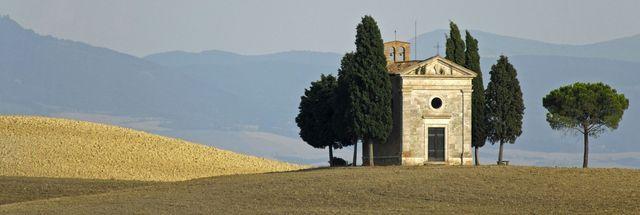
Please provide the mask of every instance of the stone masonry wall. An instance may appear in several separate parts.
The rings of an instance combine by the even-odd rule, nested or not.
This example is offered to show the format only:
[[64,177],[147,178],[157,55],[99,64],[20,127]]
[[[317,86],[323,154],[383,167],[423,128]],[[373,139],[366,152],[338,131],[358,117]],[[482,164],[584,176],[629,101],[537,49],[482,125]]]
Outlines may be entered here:
[[[402,137],[403,145],[402,149],[403,161],[403,165],[418,165],[427,161],[427,127],[445,127],[445,163],[453,165],[459,164],[463,147],[464,149],[463,160],[465,164],[471,164],[472,159],[471,152],[471,79],[437,78],[428,78],[424,76],[403,76],[402,101],[402,106],[404,107],[402,115]],[[443,105],[438,110],[431,107],[431,99],[438,97],[443,101]]]

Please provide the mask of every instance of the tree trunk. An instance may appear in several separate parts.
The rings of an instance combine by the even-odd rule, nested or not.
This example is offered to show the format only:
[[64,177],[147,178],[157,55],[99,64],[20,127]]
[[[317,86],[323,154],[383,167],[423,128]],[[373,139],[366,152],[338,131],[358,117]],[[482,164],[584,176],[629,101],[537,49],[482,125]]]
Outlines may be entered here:
[[358,141],[355,141],[354,146],[353,161],[352,166],[356,166],[357,150]]
[[478,166],[480,165],[479,160],[478,154],[479,148],[478,146],[473,147],[475,148],[475,153],[474,151],[475,159],[475,165]]
[[330,157],[329,161],[330,167],[333,166],[333,147],[331,144],[329,147],[329,159]]
[[498,160],[498,164],[502,164],[503,158],[503,148],[504,142],[502,141],[500,141],[499,154]]
[[374,166],[373,148],[373,144],[371,140],[366,141],[368,142],[368,165],[370,166]]
[[588,168],[588,160],[589,146],[588,137],[589,133],[587,132],[585,132],[584,135],[584,147],[583,164],[583,168]]

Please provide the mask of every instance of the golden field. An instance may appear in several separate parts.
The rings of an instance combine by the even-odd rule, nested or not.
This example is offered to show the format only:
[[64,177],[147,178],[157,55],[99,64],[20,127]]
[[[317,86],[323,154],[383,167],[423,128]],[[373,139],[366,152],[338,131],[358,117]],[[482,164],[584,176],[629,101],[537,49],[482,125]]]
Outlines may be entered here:
[[104,179],[150,181],[179,181],[198,178],[225,175],[288,171],[305,168],[302,166],[261,158],[239,154],[182,140],[160,136],[125,128],[81,121],[31,116],[0,116],[0,176],[13,176],[65,178]]

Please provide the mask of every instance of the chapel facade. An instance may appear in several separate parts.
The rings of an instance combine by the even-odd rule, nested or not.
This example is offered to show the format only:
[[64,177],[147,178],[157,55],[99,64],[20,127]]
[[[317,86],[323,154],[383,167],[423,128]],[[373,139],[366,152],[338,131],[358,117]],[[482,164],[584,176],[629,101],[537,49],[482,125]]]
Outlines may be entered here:
[[[393,129],[385,144],[375,144],[373,148],[373,157],[376,165],[414,165],[431,164],[472,165],[471,130],[471,110],[472,79],[477,75],[473,71],[437,55],[424,60],[411,60],[410,44],[402,41],[391,41],[384,43],[385,53],[387,57],[387,67],[392,83],[392,101]],[[369,154],[368,146],[363,143],[363,158],[364,164],[368,160]]]

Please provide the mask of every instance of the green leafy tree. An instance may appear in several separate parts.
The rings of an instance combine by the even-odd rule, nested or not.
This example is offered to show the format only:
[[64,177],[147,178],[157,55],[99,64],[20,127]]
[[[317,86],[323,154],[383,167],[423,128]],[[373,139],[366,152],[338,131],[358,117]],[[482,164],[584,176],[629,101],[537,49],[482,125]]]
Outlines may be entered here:
[[500,143],[498,163],[502,165],[503,157],[503,149],[504,143],[515,143],[515,140],[522,134],[522,121],[525,108],[523,102],[522,93],[517,76],[517,72],[506,56],[501,55],[496,64],[491,67],[490,78],[485,95],[487,107],[486,113],[487,121],[487,136],[491,144]]
[[616,90],[605,84],[601,83],[575,83],[552,91],[543,98],[543,105],[548,111],[547,116],[547,120],[552,129],[561,130],[574,130],[583,134],[584,145],[583,164],[583,168],[588,168],[589,136],[596,137],[608,129],[613,130],[617,128],[622,118],[624,111],[628,108],[629,102],[623,94],[619,94]]
[[333,102],[332,102],[335,111],[334,118],[332,121],[334,131],[342,146],[354,146],[353,158],[352,165],[355,166],[357,157],[357,145],[358,137],[353,128],[353,120],[355,112],[352,111],[353,98],[351,95],[354,87],[357,83],[357,79],[360,75],[356,74],[357,71],[355,67],[355,53],[348,53],[343,56],[338,74],[338,85]]
[[466,61],[465,60],[465,42],[462,38],[459,30],[457,25],[452,21],[450,23],[450,32],[448,37],[446,37],[446,54],[445,58],[454,62],[459,65],[465,65]]
[[332,102],[338,85],[335,77],[331,75],[321,75],[320,80],[312,82],[310,88],[305,90],[305,92],[301,99],[299,107],[299,113],[295,120],[300,130],[299,135],[304,141],[313,147],[318,148],[329,147],[329,163],[333,165],[333,148],[342,148],[338,136],[333,129],[334,109]]
[[475,165],[479,165],[479,159],[478,154],[479,148],[484,146],[486,142],[486,129],[485,106],[485,100],[483,80],[480,65],[480,59],[478,45],[478,41],[471,35],[469,31],[466,31],[466,35],[465,39],[466,43],[465,61],[465,67],[477,73],[477,76],[472,81],[472,87],[473,91],[472,96],[472,147],[474,147]]

